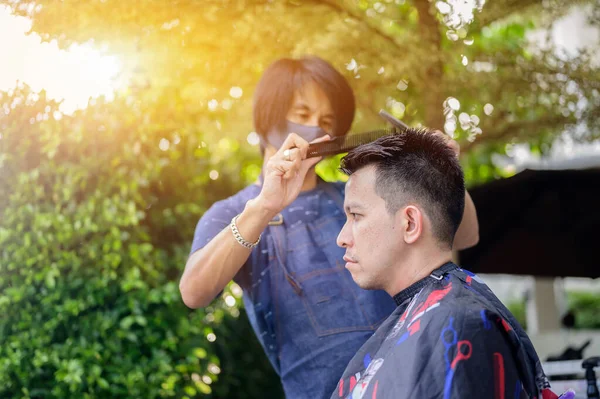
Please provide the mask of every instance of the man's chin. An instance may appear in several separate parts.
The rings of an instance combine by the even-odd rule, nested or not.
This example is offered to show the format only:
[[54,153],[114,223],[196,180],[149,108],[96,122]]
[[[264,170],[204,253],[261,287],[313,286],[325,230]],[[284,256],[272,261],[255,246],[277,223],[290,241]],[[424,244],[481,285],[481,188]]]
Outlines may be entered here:
[[358,279],[357,281],[356,277],[354,280],[358,286],[362,289],[367,290],[379,290],[383,289],[382,285],[381,284],[377,284],[377,282],[370,279],[364,279],[366,278]]
[[374,288],[372,282],[360,275],[360,273],[353,273],[351,270],[351,274],[354,281],[360,288],[366,290],[371,290],[376,289],[378,288]]

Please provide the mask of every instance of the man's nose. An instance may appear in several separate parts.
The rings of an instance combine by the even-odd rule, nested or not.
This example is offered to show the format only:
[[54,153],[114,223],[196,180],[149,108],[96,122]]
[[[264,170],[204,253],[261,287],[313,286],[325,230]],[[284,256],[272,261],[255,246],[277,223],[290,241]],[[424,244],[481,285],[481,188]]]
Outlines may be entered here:
[[308,123],[309,126],[320,126],[320,119],[319,114],[315,112],[310,117]]
[[338,246],[344,248],[348,247],[350,242],[349,235],[347,227],[347,223],[345,223],[337,237],[336,242]]

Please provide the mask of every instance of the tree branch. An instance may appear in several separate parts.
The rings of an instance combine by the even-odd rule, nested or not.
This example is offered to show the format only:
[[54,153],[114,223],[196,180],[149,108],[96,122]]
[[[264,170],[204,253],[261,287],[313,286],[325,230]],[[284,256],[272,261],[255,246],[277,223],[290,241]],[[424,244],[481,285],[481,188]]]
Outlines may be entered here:
[[559,127],[564,125],[569,122],[569,118],[554,114],[547,117],[547,118],[529,121],[520,121],[507,124],[495,134],[486,135],[472,142],[461,143],[461,151],[467,152],[478,146],[490,143],[491,142],[501,142],[509,138],[525,139],[527,135],[516,135],[517,132],[527,131],[532,133],[532,135],[538,136],[544,128],[553,128],[562,131]]
[[370,23],[368,18],[362,13],[355,9],[351,9],[342,5],[339,1],[333,0],[317,0],[317,4],[318,3],[324,4],[337,11],[341,13],[346,13],[353,19],[362,23],[368,27],[370,31],[374,33],[397,50],[404,53],[407,49],[399,43],[396,39],[382,31],[381,29],[374,24]]
[[485,4],[482,11],[475,18],[476,23],[473,29],[469,29],[470,34],[477,34],[485,27],[495,22],[503,19],[518,12],[522,12],[526,9],[535,5],[541,5],[544,0],[507,0],[500,2],[490,2]]

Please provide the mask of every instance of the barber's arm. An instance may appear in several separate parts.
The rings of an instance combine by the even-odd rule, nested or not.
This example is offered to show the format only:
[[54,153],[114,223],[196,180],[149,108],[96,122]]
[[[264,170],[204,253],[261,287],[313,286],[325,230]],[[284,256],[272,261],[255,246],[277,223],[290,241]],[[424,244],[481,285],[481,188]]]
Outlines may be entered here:
[[[247,202],[245,208],[235,223],[240,236],[236,238],[229,227],[225,227],[205,245],[189,257],[179,284],[180,293],[185,304],[191,308],[205,307],[216,297],[241,269],[250,255],[252,248],[242,245],[239,239],[251,243],[257,242],[261,234],[275,215],[290,204],[298,196],[308,170],[318,162],[320,158],[306,158],[308,143],[300,137],[291,133],[277,153],[265,162],[264,171],[264,180],[260,194],[254,199]],[[320,141],[328,140],[330,136],[324,136]],[[212,219],[211,214],[206,219]]]
[[455,236],[453,247],[454,250],[460,250],[471,247],[477,244],[479,240],[479,228],[476,210],[475,206],[471,197],[467,191],[465,191],[465,205],[463,217],[458,230]]
[[[465,204],[463,217],[456,234],[453,245],[453,250],[462,250],[473,246],[477,244],[479,240],[479,228],[475,205],[474,204],[469,193],[465,190]],[[441,131],[437,130],[436,133],[445,140],[446,140],[448,145],[455,153],[458,158],[460,155],[460,146],[457,141],[452,139]]]

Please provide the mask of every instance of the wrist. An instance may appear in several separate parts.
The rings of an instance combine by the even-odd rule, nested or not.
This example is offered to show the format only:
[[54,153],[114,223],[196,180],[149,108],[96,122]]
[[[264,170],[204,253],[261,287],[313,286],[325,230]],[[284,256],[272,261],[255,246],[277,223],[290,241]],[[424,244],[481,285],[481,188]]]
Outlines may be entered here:
[[237,216],[233,217],[230,223],[230,228],[232,232],[234,237],[239,244],[248,249],[252,250],[259,244],[262,234],[259,234],[258,238],[254,241],[247,241],[243,236],[239,230],[236,222],[240,215],[235,215]]
[[245,206],[244,213],[248,213],[252,215],[253,219],[260,224],[265,226],[280,212],[277,210],[275,210],[268,206],[264,200],[260,195],[255,198],[248,201]]

